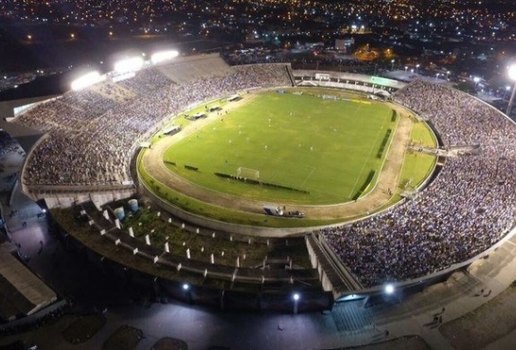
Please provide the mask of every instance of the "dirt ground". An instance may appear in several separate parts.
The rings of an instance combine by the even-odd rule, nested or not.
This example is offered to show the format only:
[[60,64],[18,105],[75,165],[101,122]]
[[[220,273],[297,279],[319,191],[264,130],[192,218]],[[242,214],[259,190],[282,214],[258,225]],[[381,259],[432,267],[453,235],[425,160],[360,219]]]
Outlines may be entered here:
[[[390,104],[391,108],[395,109],[399,112],[400,118],[386,158],[375,187],[367,194],[357,200],[339,204],[323,205],[309,205],[282,203],[288,211],[298,210],[304,212],[307,218],[325,220],[340,219],[344,220],[374,212],[386,204],[397,190],[405,153],[409,145],[413,121],[408,116],[408,112],[398,105]],[[219,116],[215,112],[209,114],[208,118],[192,123],[181,132],[173,137],[165,138],[153,144],[152,149],[147,150],[142,159],[143,165],[154,178],[165,185],[189,196],[212,204],[245,212],[262,213],[264,204],[269,206],[270,202],[261,201],[243,198],[233,195],[212,190],[193,183],[168,170],[162,160],[167,149],[175,143],[207,125],[219,120],[223,115]],[[228,110],[239,107],[247,103],[253,99],[253,95],[246,95],[243,100],[229,104],[224,108]]]

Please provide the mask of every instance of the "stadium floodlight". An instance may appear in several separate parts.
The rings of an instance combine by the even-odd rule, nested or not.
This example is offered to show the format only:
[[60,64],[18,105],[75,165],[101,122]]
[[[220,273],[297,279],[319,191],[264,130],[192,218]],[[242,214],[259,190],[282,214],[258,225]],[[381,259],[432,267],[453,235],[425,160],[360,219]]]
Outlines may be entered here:
[[166,51],[162,51],[152,54],[151,59],[152,64],[157,64],[174,59],[175,58],[180,54],[177,50],[168,50]]
[[134,56],[136,57],[127,58],[119,61],[115,63],[114,68],[115,72],[121,74],[138,71],[139,70],[143,67],[144,63],[144,62],[143,58],[139,56]]
[[514,81],[514,86],[513,86],[511,95],[506,112],[506,113],[509,117],[511,114],[512,107],[515,99],[516,93],[516,63],[512,63],[508,68],[508,76],[510,80]]
[[88,87],[98,83],[106,79],[106,77],[98,72],[97,71],[93,71],[86,74],[75,80],[71,83],[71,86],[72,90],[77,91],[82,90]]
[[388,295],[392,295],[394,293],[395,289],[393,284],[386,284],[384,288],[385,293]]
[[298,307],[299,301],[301,298],[300,294],[296,292],[297,293],[293,293],[292,297],[293,303],[293,313],[296,314],[298,313]]
[[508,73],[509,79],[515,81],[516,83],[516,62],[508,67]]

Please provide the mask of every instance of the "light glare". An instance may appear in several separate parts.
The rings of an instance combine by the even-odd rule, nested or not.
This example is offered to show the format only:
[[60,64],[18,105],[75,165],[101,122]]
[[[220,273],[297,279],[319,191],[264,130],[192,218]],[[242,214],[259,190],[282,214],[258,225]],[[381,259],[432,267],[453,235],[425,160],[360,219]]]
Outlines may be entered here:
[[115,63],[114,68],[115,72],[122,74],[125,73],[134,72],[139,70],[143,67],[144,61],[141,57],[137,56],[135,57],[129,58],[119,61]]
[[167,61],[171,60],[179,55],[178,51],[174,50],[170,50],[166,51],[163,51],[155,53],[151,56],[151,60],[152,64],[158,64]]
[[516,81],[516,63],[509,66],[508,71],[508,75],[511,80]]
[[95,71],[88,73],[75,80],[71,83],[71,86],[72,90],[77,91],[81,90],[100,82],[104,80],[105,80],[105,76],[101,75],[98,71]]

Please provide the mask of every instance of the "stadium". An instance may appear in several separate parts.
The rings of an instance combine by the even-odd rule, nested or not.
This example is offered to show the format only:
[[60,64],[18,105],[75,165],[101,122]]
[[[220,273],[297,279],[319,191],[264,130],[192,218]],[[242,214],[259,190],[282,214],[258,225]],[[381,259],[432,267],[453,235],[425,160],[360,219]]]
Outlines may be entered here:
[[374,297],[397,290],[420,290],[493,251],[514,233],[515,197],[516,124],[494,108],[465,93],[424,79],[408,83],[379,77],[340,72],[293,70],[290,64],[259,64],[230,66],[217,54],[178,57],[177,53],[160,54],[147,61],[131,58],[117,64],[114,71],[105,75],[93,74],[77,80],[67,94],[19,108],[9,121],[15,133],[37,134],[20,176],[24,192],[48,210],[64,241],[104,268],[175,298],[226,308],[261,310],[300,311],[330,309],[335,301],[363,295]]

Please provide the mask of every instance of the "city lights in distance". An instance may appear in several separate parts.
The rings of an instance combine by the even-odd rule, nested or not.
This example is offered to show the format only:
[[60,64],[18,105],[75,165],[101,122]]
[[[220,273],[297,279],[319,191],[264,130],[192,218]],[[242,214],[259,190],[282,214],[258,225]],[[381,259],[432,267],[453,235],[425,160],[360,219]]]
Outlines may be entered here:
[[96,71],[95,71],[88,73],[75,80],[71,83],[71,86],[72,90],[77,91],[81,90],[105,80],[105,76]]
[[144,63],[144,61],[142,57],[137,56],[135,57],[129,58],[121,60],[115,63],[114,68],[115,72],[121,74],[138,71],[139,70],[143,67]]
[[174,59],[175,58],[179,55],[179,52],[175,50],[168,50],[166,51],[162,51],[152,54],[151,59],[152,64],[157,64]]

